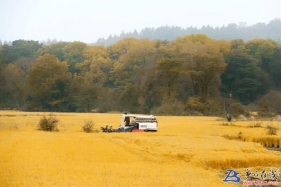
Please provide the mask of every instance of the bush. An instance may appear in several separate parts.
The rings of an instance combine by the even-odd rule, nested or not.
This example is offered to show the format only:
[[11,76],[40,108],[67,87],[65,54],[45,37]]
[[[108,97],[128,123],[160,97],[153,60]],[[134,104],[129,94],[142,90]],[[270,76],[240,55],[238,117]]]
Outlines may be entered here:
[[98,133],[99,131],[99,130],[94,128],[94,123],[90,120],[86,121],[85,122],[85,123],[83,127],[82,128],[84,132],[89,133],[95,132]]
[[267,125],[267,134],[270,135],[277,135],[277,128],[269,125],[268,127]]
[[240,130],[240,132],[238,134],[237,138],[240,139],[242,138],[243,134]]
[[192,115],[196,115],[196,112],[203,115],[221,115],[223,112],[223,104],[221,100],[219,99],[211,98],[206,101],[205,102],[201,101],[200,97],[189,97],[187,101],[187,107],[191,112]]
[[223,123],[220,125],[224,126],[228,126],[230,124],[226,123]]
[[40,119],[38,126],[38,130],[49,131],[53,131],[57,132],[59,131],[57,125],[58,125],[58,121],[60,121],[54,117],[51,116],[47,118],[48,117],[44,116]]
[[189,97],[187,101],[188,108],[191,110],[196,111],[203,113],[205,112],[203,111],[205,111],[207,107],[205,103],[201,102],[199,97]]
[[262,122],[258,122],[250,124],[249,128],[261,128],[262,126]]
[[236,117],[240,115],[246,115],[246,113],[244,109],[242,104],[237,102],[238,103],[233,103],[231,106],[231,112],[234,117]]
[[274,116],[279,113],[281,113],[281,92],[272,90],[271,89],[268,93],[261,98],[257,100],[257,103],[259,107],[259,113],[260,113],[264,116]]
[[227,138],[225,139],[236,140],[242,140],[243,135],[244,134],[240,131],[237,136],[232,136],[228,134],[223,135],[222,137]]
[[173,115],[182,116],[187,114],[187,112],[185,110],[185,105],[180,101],[175,98],[168,97],[164,97],[163,101],[162,102],[161,106],[153,108],[151,111],[151,113],[158,115]]
[[236,125],[230,122],[231,123],[221,123],[222,126],[236,126]]

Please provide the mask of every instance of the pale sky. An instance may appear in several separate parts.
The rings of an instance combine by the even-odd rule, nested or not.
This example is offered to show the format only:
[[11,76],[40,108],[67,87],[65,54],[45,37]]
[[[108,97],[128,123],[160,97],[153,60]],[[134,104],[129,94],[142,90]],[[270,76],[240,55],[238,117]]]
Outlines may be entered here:
[[102,37],[106,38],[110,35],[120,35],[121,31],[128,32],[132,32],[136,29],[138,32],[147,27],[172,26],[178,26],[184,28],[191,26],[195,26],[200,29],[203,25],[218,26],[226,26],[230,23],[246,22],[248,26],[261,22],[266,23],[275,18],[281,18],[281,0],[161,0],[61,0],[0,0],[0,40],[12,41],[17,39],[34,40],[40,40],[54,39],[66,41],[80,41],[88,43],[96,42],[98,38]]

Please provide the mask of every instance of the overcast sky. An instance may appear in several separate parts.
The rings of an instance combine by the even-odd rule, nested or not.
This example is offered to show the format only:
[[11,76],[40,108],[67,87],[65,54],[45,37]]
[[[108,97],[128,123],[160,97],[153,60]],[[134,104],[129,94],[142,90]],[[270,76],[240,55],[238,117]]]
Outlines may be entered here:
[[147,27],[172,26],[179,26],[183,28],[194,26],[200,29],[203,25],[218,26],[226,26],[230,23],[246,22],[248,26],[261,22],[267,23],[274,18],[281,18],[281,0],[0,0],[0,40],[12,41],[17,39],[36,40],[40,40],[54,39],[66,41],[80,41],[88,43],[96,42],[98,38],[102,37],[106,38],[110,35],[119,35],[122,31],[127,32],[137,30],[138,32]]

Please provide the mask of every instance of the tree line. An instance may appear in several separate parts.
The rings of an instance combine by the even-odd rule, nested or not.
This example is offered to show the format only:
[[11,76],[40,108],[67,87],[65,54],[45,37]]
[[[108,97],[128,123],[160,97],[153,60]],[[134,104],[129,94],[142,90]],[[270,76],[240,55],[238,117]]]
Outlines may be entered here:
[[209,25],[198,28],[190,26],[191,27],[184,28],[176,26],[163,26],[155,28],[147,28],[143,29],[139,32],[135,30],[133,32],[129,32],[125,33],[124,31],[119,35],[111,35],[107,38],[99,38],[95,44],[109,46],[122,39],[129,37],[133,37],[139,39],[144,38],[148,38],[152,40],[157,39],[172,41],[173,40],[180,36],[184,36],[190,34],[204,34],[211,38],[217,39],[221,39],[232,40],[238,38],[242,39],[245,41],[256,38],[270,38],[277,41],[281,44],[281,21],[279,18],[275,18],[268,23],[257,23],[253,25],[248,25],[244,22],[240,22],[239,24],[231,23],[226,26],[218,27],[213,27]]
[[226,40],[221,40],[212,39],[202,34],[190,34],[171,41],[128,38],[123,39],[107,47],[100,45],[91,46],[81,42],[60,42],[50,45],[43,45],[37,41],[16,40],[10,45],[0,46],[0,109],[9,108],[32,111],[69,111],[88,112],[94,110],[101,112],[118,111],[126,111],[136,113],[145,113],[179,115],[183,115],[200,113],[206,115],[218,115],[222,113],[224,98],[231,94],[233,99],[240,106],[257,103],[273,89],[277,94],[281,89],[281,44],[271,39],[253,39],[246,42],[242,39]]

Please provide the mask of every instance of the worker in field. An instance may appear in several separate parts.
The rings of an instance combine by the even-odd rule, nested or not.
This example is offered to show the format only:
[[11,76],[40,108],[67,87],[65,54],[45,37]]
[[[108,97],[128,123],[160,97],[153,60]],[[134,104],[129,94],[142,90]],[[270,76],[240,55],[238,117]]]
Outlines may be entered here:
[[130,119],[127,115],[124,120],[125,124],[125,126],[129,126],[130,122]]

